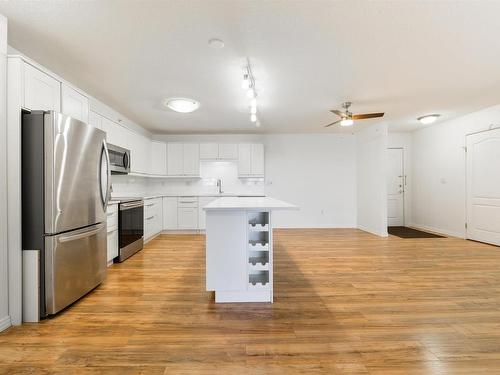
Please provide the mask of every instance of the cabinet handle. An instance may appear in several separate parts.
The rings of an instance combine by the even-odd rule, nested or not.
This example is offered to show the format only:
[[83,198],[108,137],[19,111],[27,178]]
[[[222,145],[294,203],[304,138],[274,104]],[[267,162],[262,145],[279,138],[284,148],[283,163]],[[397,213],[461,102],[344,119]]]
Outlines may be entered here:
[[153,216],[146,218],[146,220],[150,220],[154,218],[154,216]]
[[146,207],[150,207],[154,206],[154,203],[150,204],[147,204]]

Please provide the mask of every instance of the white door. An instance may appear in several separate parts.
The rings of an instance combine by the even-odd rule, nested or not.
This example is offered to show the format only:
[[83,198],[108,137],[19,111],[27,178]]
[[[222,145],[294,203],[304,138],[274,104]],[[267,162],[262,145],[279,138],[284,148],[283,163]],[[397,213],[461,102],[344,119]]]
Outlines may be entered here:
[[199,144],[190,143],[186,143],[183,147],[183,174],[190,176],[199,176],[200,172],[200,167]]
[[467,178],[467,238],[500,246],[500,129],[496,129],[467,136],[467,156],[466,160]]
[[61,99],[62,107],[62,113],[86,123],[90,122],[89,121],[89,101],[87,97],[81,94],[72,88],[68,86],[63,83],[61,91],[62,95]]
[[183,143],[167,143],[167,171],[168,175],[173,176],[179,176],[183,174]]
[[387,210],[388,214],[388,226],[404,226],[404,185],[405,181],[404,172],[404,157],[402,148],[389,148],[387,153],[388,157],[388,172],[387,176],[388,208]]
[[28,64],[25,64],[25,78],[24,82],[25,88],[25,107],[32,110],[51,110],[60,111],[60,102],[61,104],[60,96],[61,92],[60,82]]

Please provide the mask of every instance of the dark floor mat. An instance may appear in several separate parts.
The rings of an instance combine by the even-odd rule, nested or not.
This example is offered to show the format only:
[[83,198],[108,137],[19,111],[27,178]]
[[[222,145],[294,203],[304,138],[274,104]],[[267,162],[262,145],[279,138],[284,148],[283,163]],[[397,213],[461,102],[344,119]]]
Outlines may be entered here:
[[400,226],[390,226],[392,227],[388,227],[388,233],[395,236],[402,238],[445,238],[442,236],[438,235],[406,227]]

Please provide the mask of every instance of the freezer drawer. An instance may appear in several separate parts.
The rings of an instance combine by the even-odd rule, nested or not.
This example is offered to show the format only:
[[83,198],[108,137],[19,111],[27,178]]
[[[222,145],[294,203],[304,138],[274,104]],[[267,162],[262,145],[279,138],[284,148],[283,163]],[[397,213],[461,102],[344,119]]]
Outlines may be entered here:
[[100,223],[85,228],[57,235],[45,237],[45,298],[47,314],[54,314],[71,304],[100,284],[105,279],[106,273],[107,243],[107,232],[105,223]]

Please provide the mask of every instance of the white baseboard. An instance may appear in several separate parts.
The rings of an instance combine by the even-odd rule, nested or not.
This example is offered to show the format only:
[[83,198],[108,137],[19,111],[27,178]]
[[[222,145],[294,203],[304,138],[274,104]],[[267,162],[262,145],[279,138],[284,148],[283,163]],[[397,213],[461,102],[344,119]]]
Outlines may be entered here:
[[11,322],[10,316],[6,316],[6,317],[0,319],[0,332],[3,331],[8,328],[12,325]]
[[465,239],[465,232],[461,233],[453,231],[445,230],[445,229],[428,226],[412,223],[411,223],[407,225],[407,226],[414,229],[432,232],[443,235],[453,237],[462,238],[460,239]]
[[388,237],[388,235],[387,230],[383,231],[379,231],[379,230],[363,226],[364,225],[358,225],[358,227],[357,228],[366,232],[382,237]]

